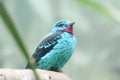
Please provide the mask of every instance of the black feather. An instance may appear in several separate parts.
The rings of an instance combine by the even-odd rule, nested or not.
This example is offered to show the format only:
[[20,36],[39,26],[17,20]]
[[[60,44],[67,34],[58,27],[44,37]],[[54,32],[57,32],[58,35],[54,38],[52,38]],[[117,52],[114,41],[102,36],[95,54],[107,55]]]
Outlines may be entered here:
[[55,33],[50,35],[43,40],[37,47],[33,55],[33,56],[35,60],[36,63],[39,59],[42,59],[40,58],[44,56],[51,51],[58,42],[57,41],[61,38],[60,33],[61,35],[61,32],[57,32]]
[[[39,43],[39,44],[35,50],[35,51],[32,56],[35,60],[35,63],[37,63],[37,60],[38,62],[41,58],[42,57],[44,56],[51,51],[58,42],[57,41],[61,38],[60,34],[63,32],[59,31],[55,33],[48,36]],[[28,63],[26,69],[29,68],[30,68],[29,65]]]

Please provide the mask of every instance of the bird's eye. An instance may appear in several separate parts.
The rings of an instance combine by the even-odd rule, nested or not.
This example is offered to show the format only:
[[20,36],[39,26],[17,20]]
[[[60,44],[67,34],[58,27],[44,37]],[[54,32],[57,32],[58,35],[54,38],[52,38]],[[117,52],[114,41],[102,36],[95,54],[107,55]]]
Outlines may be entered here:
[[64,24],[60,24],[57,26],[62,27],[64,26]]

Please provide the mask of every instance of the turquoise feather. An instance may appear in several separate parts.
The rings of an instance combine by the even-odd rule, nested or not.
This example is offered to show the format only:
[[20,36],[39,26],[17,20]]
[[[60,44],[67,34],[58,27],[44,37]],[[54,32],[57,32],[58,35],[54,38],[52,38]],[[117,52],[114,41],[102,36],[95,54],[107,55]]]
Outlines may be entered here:
[[[36,68],[55,71],[60,71],[63,67],[68,61],[72,55],[74,50],[76,46],[76,40],[73,33],[72,27],[74,23],[70,23],[70,21],[66,20],[62,20],[64,21],[60,21],[56,23],[49,34],[42,39],[40,43],[35,50],[33,56],[32,56],[35,60]],[[29,68],[29,66],[26,67]]]

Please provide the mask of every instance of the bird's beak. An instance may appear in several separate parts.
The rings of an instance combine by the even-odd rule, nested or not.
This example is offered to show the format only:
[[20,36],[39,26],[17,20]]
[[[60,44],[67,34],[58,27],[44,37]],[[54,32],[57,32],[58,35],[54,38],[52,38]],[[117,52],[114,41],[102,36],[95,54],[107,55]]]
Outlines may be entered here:
[[75,23],[76,22],[74,22],[73,22],[68,25],[72,27]]
[[73,34],[73,24],[75,24],[75,22],[73,22],[69,24],[65,30],[66,31],[72,34]]

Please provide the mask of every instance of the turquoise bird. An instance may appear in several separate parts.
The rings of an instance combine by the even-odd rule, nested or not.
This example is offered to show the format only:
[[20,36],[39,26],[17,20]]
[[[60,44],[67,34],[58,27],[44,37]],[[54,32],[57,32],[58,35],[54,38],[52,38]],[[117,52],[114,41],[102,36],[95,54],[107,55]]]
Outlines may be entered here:
[[[68,20],[64,20],[57,22],[53,27],[50,33],[45,36],[40,42],[34,52],[32,56],[32,57],[34,60],[34,62],[36,66],[36,68],[41,69],[55,71],[59,72],[68,61],[72,55],[74,50],[76,46],[76,41],[73,31],[73,26],[74,22],[72,23]],[[30,68],[28,64],[26,68]]]

